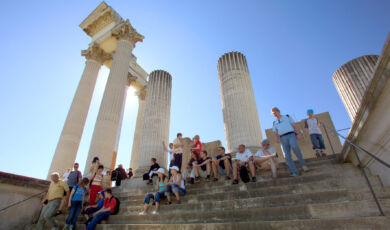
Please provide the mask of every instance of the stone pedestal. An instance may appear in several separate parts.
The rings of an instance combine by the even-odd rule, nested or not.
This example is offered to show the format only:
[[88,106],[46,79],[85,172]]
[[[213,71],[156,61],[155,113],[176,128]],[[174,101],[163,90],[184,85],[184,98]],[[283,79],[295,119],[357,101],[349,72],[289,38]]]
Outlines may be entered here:
[[253,149],[259,148],[262,138],[259,119],[255,100],[246,60],[243,54],[236,52],[232,52],[223,55],[218,62],[218,69],[220,85],[222,105],[227,151],[231,152],[235,152],[240,144],[245,144],[248,148]]
[[110,57],[96,45],[94,45],[87,50],[82,51],[82,55],[87,58],[86,65],[77,89],[66,119],[48,174],[49,179],[51,172],[59,172],[61,176],[66,170],[68,168],[72,168],[76,158],[85,123],[88,113],[97,78],[101,66],[104,61]]
[[375,67],[378,60],[378,55],[367,55],[352,60],[342,66],[334,73],[332,78],[335,86],[352,121],[353,122],[358,111],[365,92],[372,79]]
[[94,156],[99,157],[100,161],[105,167],[105,169],[112,169],[115,167],[116,155],[116,145],[119,141],[121,120],[123,115],[124,108],[124,103],[128,86],[128,76],[129,64],[132,57],[132,50],[137,41],[142,41],[143,37],[134,30],[128,21],[127,21],[113,29],[113,34],[118,40],[117,48],[113,55],[113,60],[111,70],[107,82],[101,105],[95,127],[85,168],[85,172],[88,172],[92,160]]
[[138,169],[136,173],[150,168],[150,159],[154,156],[161,167],[166,167],[167,157],[163,150],[162,143],[164,140],[168,144],[169,134],[170,114],[171,98],[172,78],[169,73],[161,70],[158,70],[151,73],[148,81],[144,116],[143,116],[141,137],[139,144],[139,150]]
[[145,107],[145,103],[146,91],[144,88],[137,91],[136,90],[136,94],[138,97],[139,106],[138,111],[134,136],[133,142],[131,159],[130,166],[133,170],[134,173],[137,168],[138,168],[139,152],[139,146],[142,129]]

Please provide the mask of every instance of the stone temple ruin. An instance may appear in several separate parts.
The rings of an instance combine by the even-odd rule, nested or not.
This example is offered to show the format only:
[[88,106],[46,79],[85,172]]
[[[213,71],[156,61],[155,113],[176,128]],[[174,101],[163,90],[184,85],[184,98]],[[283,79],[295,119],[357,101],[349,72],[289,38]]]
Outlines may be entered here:
[[[242,229],[349,229],[369,229],[384,230],[390,227],[390,169],[346,142],[342,146],[328,111],[315,115],[329,128],[321,127],[326,145],[330,145],[334,155],[321,159],[313,159],[311,144],[308,137],[299,140],[299,146],[311,170],[299,177],[291,178],[280,148],[271,130],[265,130],[266,135],[279,154],[279,179],[271,181],[268,167],[261,167],[256,174],[264,179],[257,182],[232,186],[230,181],[204,182],[185,186],[188,192],[181,205],[162,205],[160,215],[138,216],[145,193],[151,190],[139,177],[149,168],[149,158],[156,157],[159,162],[167,162],[167,157],[162,151],[161,141],[168,143],[170,118],[172,77],[166,70],[155,70],[149,74],[137,64],[137,58],[131,53],[138,42],[142,42],[144,38],[131,24],[129,20],[125,20],[104,1],[79,25],[92,40],[87,49],[80,52],[86,59],[85,68],[67,116],[50,168],[49,173],[56,171],[62,174],[65,169],[73,166],[80,142],[99,70],[104,64],[110,71],[92,138],[86,164],[90,163],[94,156],[98,156],[108,170],[115,167],[127,89],[130,85],[135,88],[139,103],[130,167],[136,170],[135,177],[112,189],[121,202],[120,214],[110,217],[105,225],[99,225],[97,229],[219,229],[229,230]],[[353,123],[347,139],[386,162],[390,162],[390,140],[389,136],[390,124],[390,35],[386,41],[381,55],[368,55],[357,58],[341,66],[333,75],[333,81]],[[234,152],[239,144],[244,144],[255,152],[263,138],[246,58],[240,52],[230,52],[221,56],[217,63],[227,151]],[[48,186],[48,181],[0,172],[0,203],[8,208],[0,211],[0,229],[30,229],[40,213],[39,203]],[[214,157],[221,141],[203,142],[203,147]],[[184,138],[183,165],[188,161],[192,144],[190,138]],[[365,179],[369,180],[379,202],[375,202]],[[296,123],[300,130],[304,130],[304,120]],[[63,226],[64,215],[57,217],[57,221]]]

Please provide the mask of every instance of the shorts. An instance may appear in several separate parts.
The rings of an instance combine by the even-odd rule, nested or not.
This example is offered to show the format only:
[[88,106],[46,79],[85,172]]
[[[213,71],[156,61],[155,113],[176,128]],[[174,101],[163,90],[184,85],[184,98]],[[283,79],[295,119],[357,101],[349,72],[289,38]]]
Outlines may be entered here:
[[[226,175],[227,172],[225,168],[219,167],[218,170],[218,174],[225,175]],[[232,172],[232,167],[230,167],[230,172]]]

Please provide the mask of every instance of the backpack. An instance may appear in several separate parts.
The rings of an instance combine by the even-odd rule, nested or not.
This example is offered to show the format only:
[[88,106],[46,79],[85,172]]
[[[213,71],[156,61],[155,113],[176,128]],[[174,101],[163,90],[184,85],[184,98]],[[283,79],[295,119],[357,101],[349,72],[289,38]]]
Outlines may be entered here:
[[111,181],[116,181],[118,176],[118,174],[116,170],[113,170],[111,173]]
[[118,214],[120,206],[120,200],[116,197],[111,197],[110,199],[110,203],[113,198],[116,200],[116,205],[114,209],[114,212],[111,214],[114,215]]
[[241,180],[245,183],[248,183],[250,180],[246,166],[241,166],[240,168],[240,172],[239,170]]

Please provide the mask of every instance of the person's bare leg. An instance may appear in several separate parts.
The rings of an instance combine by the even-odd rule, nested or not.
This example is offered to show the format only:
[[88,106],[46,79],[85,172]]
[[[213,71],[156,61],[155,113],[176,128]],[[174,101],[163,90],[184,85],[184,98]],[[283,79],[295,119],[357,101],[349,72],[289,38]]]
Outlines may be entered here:
[[238,180],[238,172],[239,168],[238,170],[238,164],[236,163],[234,163],[233,168],[233,178],[234,180]]
[[150,204],[144,204],[144,207],[143,212],[147,213],[146,212],[148,211],[149,205]]
[[212,162],[212,166],[214,177],[214,178],[218,178],[218,168],[219,164],[218,160],[216,160]]
[[171,201],[171,196],[169,195],[167,195],[167,200],[169,204]]
[[196,166],[193,166],[195,175],[195,177],[199,177],[199,176],[200,172],[199,174],[200,167]]
[[160,207],[159,202],[155,202],[155,211],[158,212],[159,210],[159,205]]
[[224,162],[224,164],[226,172],[226,176],[230,177],[230,167],[231,169],[229,159],[225,159]]
[[180,197],[178,192],[174,192],[174,196],[175,195],[177,201],[180,201]]
[[211,173],[211,162],[208,162],[206,165],[206,169],[208,177]]
[[249,161],[248,163],[250,171],[252,177],[256,177],[256,172],[255,167],[253,161]]
[[277,170],[276,165],[273,158],[270,159],[270,164],[272,173],[272,177],[275,178],[279,177],[277,175]]

